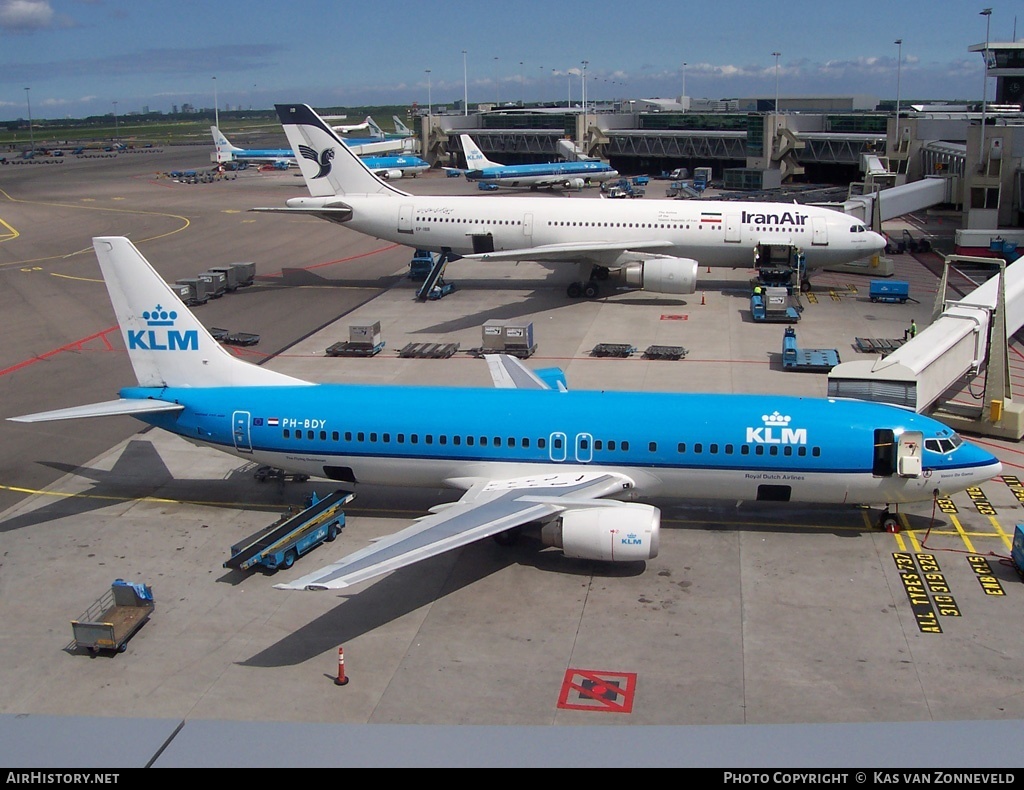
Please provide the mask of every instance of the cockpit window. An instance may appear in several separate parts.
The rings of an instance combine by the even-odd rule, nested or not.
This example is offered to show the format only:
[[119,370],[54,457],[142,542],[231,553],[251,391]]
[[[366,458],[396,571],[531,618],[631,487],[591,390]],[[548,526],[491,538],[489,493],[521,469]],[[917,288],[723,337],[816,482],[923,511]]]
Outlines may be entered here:
[[867,228],[863,225],[855,224],[856,225],[851,225],[850,230],[851,233],[860,233],[867,232]]
[[925,449],[934,452],[944,454],[951,453],[960,446],[963,442],[962,438],[957,434],[953,434],[951,438],[933,438],[925,440]]

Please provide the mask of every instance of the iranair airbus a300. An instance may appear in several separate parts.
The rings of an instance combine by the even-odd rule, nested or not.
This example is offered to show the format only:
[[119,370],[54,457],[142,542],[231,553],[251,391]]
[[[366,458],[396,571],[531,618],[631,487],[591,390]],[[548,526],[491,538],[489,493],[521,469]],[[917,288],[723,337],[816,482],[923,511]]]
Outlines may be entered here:
[[570,390],[558,369],[532,370],[511,356],[488,356],[494,388],[310,383],[243,361],[220,346],[127,238],[102,236],[93,242],[138,383],[120,391],[118,400],[12,418],[24,422],[129,414],[152,425],[242,459],[339,482],[355,493],[362,484],[460,490],[461,498],[417,519],[413,524],[322,569],[277,586],[289,589],[331,589],[359,582],[490,536],[506,540],[526,525],[541,525],[542,540],[570,557],[601,561],[642,562],[659,554],[660,510],[647,502],[653,497],[886,505],[933,499],[979,484],[1001,473],[999,460],[934,419],[895,406],[854,400],[806,398],[780,395],[702,394]]
[[558,199],[540,196],[414,196],[380,180],[353,155],[330,128],[308,105],[277,105],[277,111],[292,147],[304,145],[317,152],[336,151],[328,169],[305,159],[298,162],[311,196],[288,199],[285,207],[252,209],[311,214],[377,238],[446,255],[481,261],[536,261],[549,264],[576,264],[579,278],[570,287],[570,295],[597,296],[598,282],[617,269],[626,285],[660,293],[685,294],[695,291],[698,266],[752,268],[757,244],[792,245],[804,250],[807,271],[867,258],[884,250],[885,239],[855,218],[827,208],[793,204],[715,201]]

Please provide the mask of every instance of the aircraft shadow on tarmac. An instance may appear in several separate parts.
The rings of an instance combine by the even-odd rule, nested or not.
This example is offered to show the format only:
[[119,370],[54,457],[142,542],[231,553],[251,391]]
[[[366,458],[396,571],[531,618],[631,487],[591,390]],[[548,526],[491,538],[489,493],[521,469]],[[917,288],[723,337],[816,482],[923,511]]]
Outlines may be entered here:
[[[36,461],[64,473],[93,481],[92,487],[78,493],[58,496],[42,507],[21,514],[0,523],[0,532],[7,532],[96,511],[116,503],[155,497],[167,500],[192,501],[202,500],[204,505],[238,508],[238,502],[244,500],[240,485],[245,484],[244,499],[249,507],[273,509],[285,508],[288,503],[283,501],[284,488],[272,485],[260,485],[253,482],[251,464],[233,470],[224,478],[213,480],[175,479],[152,443],[143,439],[134,439],[128,441],[110,470],[81,467],[56,461]],[[255,498],[251,491],[259,492]]]
[[350,596],[338,591],[308,592],[280,591],[281,595],[335,595],[342,599],[342,603],[239,665],[255,667],[274,667],[300,664],[357,637],[373,631],[418,609],[474,584],[491,575],[516,564],[564,575],[597,576],[605,579],[641,575],[646,569],[646,563],[603,563],[566,558],[557,550],[544,550],[538,538],[527,532],[511,546],[501,546],[489,538],[469,545],[460,551],[447,553],[395,571]]

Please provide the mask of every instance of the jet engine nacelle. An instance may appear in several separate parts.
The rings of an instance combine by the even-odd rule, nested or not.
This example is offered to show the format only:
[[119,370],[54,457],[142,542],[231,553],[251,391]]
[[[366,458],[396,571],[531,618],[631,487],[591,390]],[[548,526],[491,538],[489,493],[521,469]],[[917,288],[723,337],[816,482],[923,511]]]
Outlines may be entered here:
[[622,267],[622,276],[628,285],[652,292],[671,294],[693,294],[696,288],[698,262],[692,259],[653,254],[633,254],[634,260]]
[[398,179],[402,178],[403,171],[399,169],[391,169],[379,173],[380,177],[385,180]]
[[584,179],[580,178],[574,178],[568,179],[565,183],[565,187],[568,189],[572,189],[579,190],[583,189],[585,185]]
[[542,527],[541,535],[544,545],[560,548],[566,556],[581,559],[620,562],[644,561],[656,557],[659,550],[660,510],[648,505],[632,503],[628,504],[602,505],[565,511],[558,518]]

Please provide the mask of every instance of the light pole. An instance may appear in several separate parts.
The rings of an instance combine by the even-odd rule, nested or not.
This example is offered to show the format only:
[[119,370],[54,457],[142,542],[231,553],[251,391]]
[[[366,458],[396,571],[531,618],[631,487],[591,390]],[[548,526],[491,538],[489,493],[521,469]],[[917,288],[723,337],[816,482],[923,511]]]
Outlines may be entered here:
[[894,43],[898,45],[897,83],[896,100],[897,135],[898,136],[899,125],[900,99],[901,64],[902,62],[902,39],[897,39]]
[[586,87],[586,71],[588,64],[588,60],[582,61],[581,86],[581,96],[583,116],[586,117],[587,96]]
[[521,93],[520,106],[523,107],[525,106],[525,83],[523,71],[524,61],[519,61],[520,69],[520,75]]
[[468,116],[468,83],[466,59],[467,52],[466,50],[462,50],[464,69],[464,116]]
[[987,94],[987,77],[989,57],[989,39],[991,8],[985,8],[979,14],[986,16],[986,37],[984,55],[984,67],[983,96],[981,128],[979,159],[979,165],[983,165],[984,159],[985,128],[986,124]]
[[117,105],[118,103],[115,99],[113,102],[113,108],[115,124],[115,140],[119,138],[118,124]]
[[495,69],[495,80],[496,102],[496,108],[500,107],[500,91],[498,73],[498,67],[499,57],[494,55]]
[[431,86],[431,80],[430,78],[431,70],[426,68],[425,73],[427,74],[428,82],[428,118],[432,116],[432,109]]
[[32,119],[30,99],[30,87],[26,87],[24,90],[26,91],[26,98],[28,110],[30,141],[30,150],[34,152],[34,139]]
[[779,111],[779,58],[782,54],[776,50],[775,52],[771,53],[775,58],[775,102],[774,109],[776,116]]
[[687,62],[682,62],[682,94],[684,98],[687,96],[686,89],[686,70]]
[[216,76],[212,77],[214,92],[214,98],[215,120],[215,126],[219,127],[219,112],[217,92],[217,87]]

